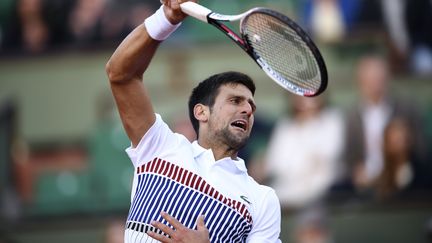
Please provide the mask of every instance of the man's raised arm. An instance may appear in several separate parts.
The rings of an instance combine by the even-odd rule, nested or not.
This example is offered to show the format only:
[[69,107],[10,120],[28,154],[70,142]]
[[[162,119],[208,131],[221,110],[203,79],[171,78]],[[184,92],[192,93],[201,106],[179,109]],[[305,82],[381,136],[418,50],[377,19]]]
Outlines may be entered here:
[[106,65],[106,70],[110,83],[112,92],[115,99],[124,128],[133,145],[136,146],[147,131],[151,127],[155,120],[155,116],[151,102],[143,81],[143,75],[154,55],[160,42],[167,37],[186,16],[181,11],[179,5],[181,0],[167,0],[164,7],[160,9],[153,15],[146,20],[145,23],[135,28],[123,41],[116,50]]

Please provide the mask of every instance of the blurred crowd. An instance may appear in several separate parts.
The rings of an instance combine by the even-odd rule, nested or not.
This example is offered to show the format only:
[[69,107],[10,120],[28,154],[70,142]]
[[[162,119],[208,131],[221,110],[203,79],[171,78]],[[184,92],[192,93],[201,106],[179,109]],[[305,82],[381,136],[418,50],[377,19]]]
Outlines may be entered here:
[[0,53],[20,53],[35,54],[53,50],[57,50],[61,48],[89,46],[94,47],[103,44],[121,40],[127,34],[135,27],[144,21],[146,17],[153,13],[160,3],[156,1],[119,0],[4,0],[0,4]]
[[301,15],[305,27],[319,40],[327,44],[342,45],[348,41],[353,40],[357,41],[363,39],[369,40],[376,39],[383,41],[388,48],[391,56],[391,61],[392,71],[398,72],[405,70],[418,75],[430,75],[432,72],[432,35],[428,28],[432,23],[432,3],[428,0],[417,0],[413,1],[405,0],[304,0],[301,9],[303,11]]
[[[291,17],[299,22],[319,42],[330,45],[344,45],[349,42],[365,39],[370,40],[376,38],[383,40],[390,49],[392,71],[402,71],[406,70],[421,75],[429,75],[432,71],[432,35],[428,27],[432,25],[432,3],[428,0],[418,0],[414,1],[402,0],[292,0],[288,3],[271,0],[263,0],[253,5],[267,5],[276,4],[290,6],[284,11],[289,12]],[[39,53],[61,47],[88,46],[100,46],[105,43],[111,44],[122,39],[133,28],[138,25],[160,5],[159,1],[117,0],[3,0],[0,4],[0,53]],[[250,7],[248,1],[238,0],[237,4],[243,4],[245,8]]]

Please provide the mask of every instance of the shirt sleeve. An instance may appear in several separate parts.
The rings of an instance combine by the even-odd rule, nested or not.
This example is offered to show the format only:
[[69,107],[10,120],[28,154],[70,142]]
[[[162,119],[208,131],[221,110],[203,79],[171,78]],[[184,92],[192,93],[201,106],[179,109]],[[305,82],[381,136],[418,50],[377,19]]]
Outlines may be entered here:
[[266,195],[261,206],[258,210],[258,214],[254,220],[253,227],[246,241],[248,243],[281,243],[280,238],[279,240],[281,225],[281,211],[279,201],[273,189],[271,189]]
[[141,139],[137,146],[134,148],[132,145],[126,149],[126,152],[130,158],[135,167],[140,166],[150,161],[168,149],[175,147],[178,143],[178,136],[175,135],[165,122],[164,122],[159,114],[156,114],[156,118],[155,122]]

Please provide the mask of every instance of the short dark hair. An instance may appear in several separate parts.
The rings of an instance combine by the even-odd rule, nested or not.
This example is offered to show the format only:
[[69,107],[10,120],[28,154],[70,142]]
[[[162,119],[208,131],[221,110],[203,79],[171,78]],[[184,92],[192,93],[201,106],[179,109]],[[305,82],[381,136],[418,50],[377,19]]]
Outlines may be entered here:
[[210,107],[210,108],[214,105],[216,97],[219,93],[219,89],[222,85],[229,84],[241,84],[247,87],[251,92],[253,96],[256,88],[252,79],[248,75],[238,72],[233,71],[225,72],[213,75],[202,81],[194,88],[189,99],[188,105],[189,111],[189,117],[191,121],[193,128],[198,136],[199,123],[194,114],[194,108],[196,104],[202,104]]

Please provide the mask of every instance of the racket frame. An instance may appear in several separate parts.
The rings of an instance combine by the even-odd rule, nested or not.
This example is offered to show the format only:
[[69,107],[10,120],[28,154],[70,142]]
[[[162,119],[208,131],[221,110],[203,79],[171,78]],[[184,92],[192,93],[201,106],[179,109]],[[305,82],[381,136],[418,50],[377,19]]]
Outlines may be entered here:
[[[288,17],[276,11],[266,8],[259,7],[253,8],[248,11],[238,15],[225,15],[214,12],[211,10],[194,2],[185,2],[179,5],[183,12],[201,21],[212,25],[221,31],[245,51],[270,78],[284,88],[298,95],[309,97],[316,96],[320,94],[326,89],[328,81],[328,75],[326,66],[323,58],[319,50],[310,38],[308,34],[294,21]],[[255,12],[272,16],[288,26],[296,32],[296,33],[308,47],[315,59],[317,63],[321,80],[320,87],[315,91],[308,90],[293,84],[293,83],[283,77],[276,71],[270,67],[264,59],[254,52],[253,48],[249,43],[248,36],[244,35],[244,24],[249,16]],[[240,20],[240,36],[223,23],[237,21]]]

